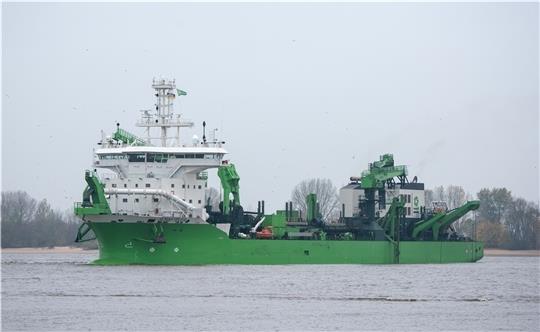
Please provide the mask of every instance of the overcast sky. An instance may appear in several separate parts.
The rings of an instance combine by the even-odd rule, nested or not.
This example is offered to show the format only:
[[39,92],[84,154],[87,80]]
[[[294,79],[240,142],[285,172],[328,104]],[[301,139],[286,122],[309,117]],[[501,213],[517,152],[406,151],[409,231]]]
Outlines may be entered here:
[[153,77],[176,78],[177,86],[189,93],[180,99],[182,113],[198,125],[184,136],[201,135],[201,124],[204,119],[210,128],[217,127],[241,178],[241,196],[244,206],[256,208],[256,201],[265,198],[269,211],[283,206],[295,184],[308,177],[330,178],[337,187],[347,184],[349,176],[357,175],[382,153],[394,153],[396,163],[408,165],[410,177],[415,175],[428,186],[455,184],[474,194],[483,187],[507,187],[513,194],[538,202],[539,158],[538,4],[365,4],[103,4],[2,4],[2,190],[24,190],[39,199],[46,198],[54,207],[66,209],[82,196],[85,169],[91,167],[92,150],[100,137],[100,130],[114,131],[117,120],[126,129],[142,135],[142,129],[134,126],[141,109],[153,108],[154,98],[151,83]]

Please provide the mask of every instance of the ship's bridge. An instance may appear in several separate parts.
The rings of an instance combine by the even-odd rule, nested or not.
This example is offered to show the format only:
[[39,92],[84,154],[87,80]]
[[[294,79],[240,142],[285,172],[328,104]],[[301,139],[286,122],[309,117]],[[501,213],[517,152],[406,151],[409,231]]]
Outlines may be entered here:
[[176,177],[183,173],[199,172],[209,168],[219,167],[227,151],[220,147],[166,147],[144,146],[133,146],[129,147],[107,148],[95,149],[94,167],[108,169],[116,173],[121,177],[139,176],[148,177],[167,177],[171,178]]
[[160,216],[174,216],[178,213],[188,213],[179,211],[177,206],[179,202],[193,210],[189,215],[198,216],[205,220],[203,209],[208,176],[206,170],[210,168],[216,168],[220,166],[227,151],[220,147],[211,146],[173,147],[139,146],[122,146],[124,147],[100,148],[95,150],[94,167],[113,171],[117,175],[102,174],[101,179],[111,211],[116,214]]

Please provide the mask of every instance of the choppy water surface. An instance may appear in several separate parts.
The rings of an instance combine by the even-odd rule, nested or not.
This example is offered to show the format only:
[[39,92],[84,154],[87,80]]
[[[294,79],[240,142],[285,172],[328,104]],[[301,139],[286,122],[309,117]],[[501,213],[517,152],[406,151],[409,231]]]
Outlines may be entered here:
[[95,253],[77,254],[2,254],[2,330],[241,330],[458,330],[540,330],[539,257],[488,257],[474,264],[421,265],[360,265],[208,266],[189,267],[177,266],[127,266],[105,267],[86,265],[95,257]]

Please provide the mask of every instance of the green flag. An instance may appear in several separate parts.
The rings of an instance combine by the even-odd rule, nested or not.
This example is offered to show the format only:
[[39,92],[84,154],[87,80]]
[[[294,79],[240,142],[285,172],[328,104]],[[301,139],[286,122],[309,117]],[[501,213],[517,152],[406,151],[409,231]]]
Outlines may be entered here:
[[175,89],[177,90],[177,95],[180,96],[187,95],[187,92],[184,91],[179,89]]

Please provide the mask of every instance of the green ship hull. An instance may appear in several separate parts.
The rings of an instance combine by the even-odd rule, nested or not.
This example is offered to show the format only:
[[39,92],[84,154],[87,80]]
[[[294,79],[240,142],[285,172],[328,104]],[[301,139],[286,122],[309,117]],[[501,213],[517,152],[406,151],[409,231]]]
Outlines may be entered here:
[[[240,177],[234,164],[225,159],[224,141],[206,138],[206,121],[202,122],[202,142],[194,134],[192,144],[180,142],[180,127],[193,127],[193,122],[182,120],[180,114],[174,115],[173,100],[187,93],[176,88],[175,80],[154,79],[152,83],[156,98],[155,113],[145,110],[137,126],[146,128],[147,138],[141,138],[121,128],[119,122],[113,135],[103,135],[94,152],[93,170],[85,170],[86,185],[80,202],[75,202],[74,211],[83,221],[78,230],[76,242],[88,241],[94,232],[101,254],[96,264],[199,265],[212,264],[402,264],[475,262],[483,257],[483,244],[457,233],[452,224],[480,206],[480,201],[469,201],[450,210],[445,202],[435,201],[426,207],[425,188],[416,176],[409,182],[406,165],[395,165],[393,154],[383,154],[358,176],[352,176],[349,183],[340,190],[338,203],[336,190],[327,180],[315,179],[300,183],[293,195],[295,201],[285,202],[285,209],[265,214],[265,200],[257,201],[257,211],[245,211],[240,200]],[[220,195],[213,202],[208,180],[208,169],[216,169],[221,185]],[[151,135],[151,129],[161,131],[159,136]],[[176,136],[167,135],[167,130],[176,130]],[[326,206],[332,210],[322,213]]]
[[222,231],[210,224],[159,224],[165,238],[162,243],[154,241],[154,224],[136,223],[112,223],[90,222],[89,225],[98,239],[100,257],[93,263],[104,265],[129,264],[178,265],[235,264],[261,264],[265,265],[280,264],[395,264],[476,262],[483,257],[483,243],[473,241],[402,241],[399,245],[399,255],[395,256],[395,247],[390,241],[344,240],[293,240],[231,239]]

